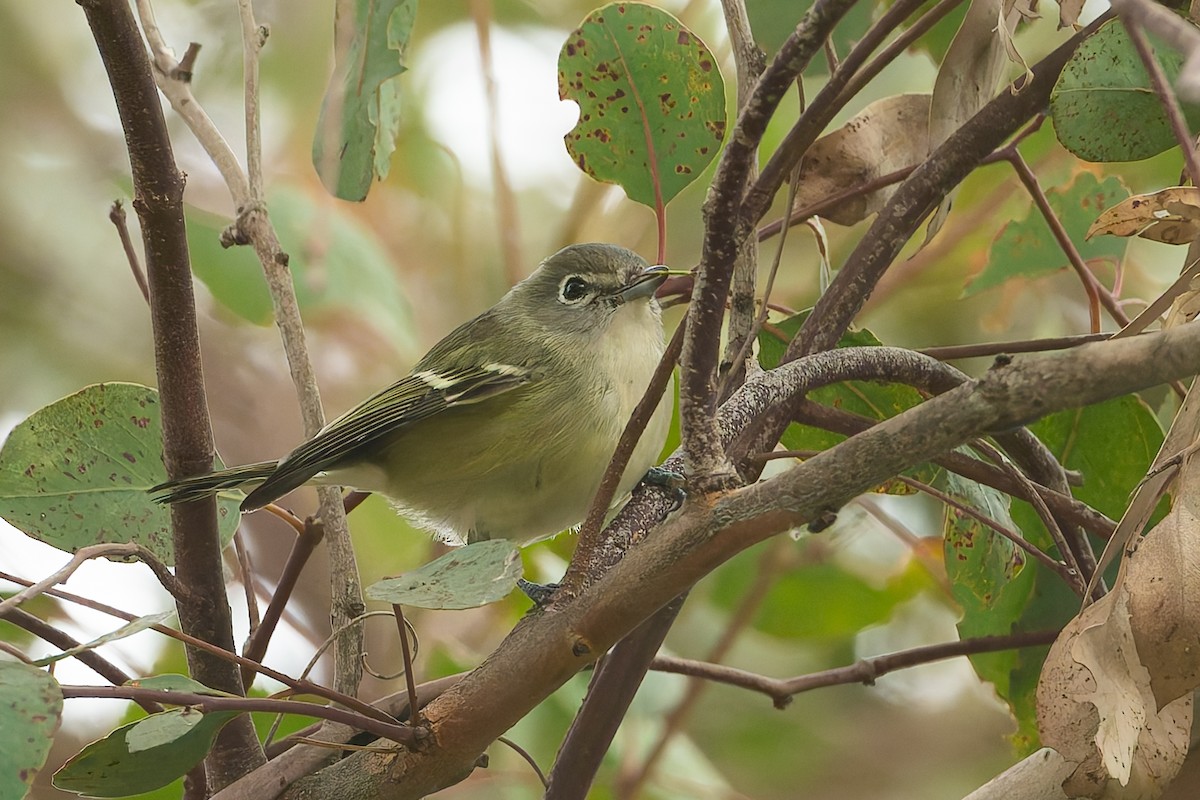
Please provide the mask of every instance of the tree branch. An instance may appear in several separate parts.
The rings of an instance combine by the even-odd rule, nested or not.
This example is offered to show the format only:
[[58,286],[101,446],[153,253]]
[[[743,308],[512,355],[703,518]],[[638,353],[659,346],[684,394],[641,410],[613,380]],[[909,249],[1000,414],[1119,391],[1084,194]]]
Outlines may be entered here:
[[[82,5],[111,84],[130,156],[134,191],[133,205],[140,219],[151,303],[157,373],[162,407],[164,460],[169,478],[177,478],[212,471],[213,441],[204,392],[191,274],[182,206],[183,178],[177,169],[146,51],[129,5],[123,0],[86,0]],[[224,649],[233,649],[231,613],[225,595],[215,499],[174,505],[171,512],[177,579],[185,590],[176,600],[182,629]],[[209,785],[220,788],[265,762],[248,716],[225,725],[207,759]],[[230,663],[193,648],[187,649],[192,677],[208,686],[235,695],[243,692],[238,670]]]
[[860,660],[853,664],[787,679],[778,679],[720,664],[660,655],[653,660],[652,668],[658,671],[690,676],[759,692],[771,698],[776,708],[782,709],[789,705],[796,694],[830,686],[858,683],[870,686],[881,676],[897,670],[954,657],[1052,644],[1058,634],[1057,629],[998,636],[981,637],[918,647],[881,656]]
[[[432,734],[429,746],[418,753],[357,753],[290,788],[288,798],[326,797],[358,793],[382,799],[420,797],[461,780],[472,770],[481,751],[553,691],[661,607],[720,564],[754,544],[805,523],[905,469],[989,432],[1008,429],[1057,410],[1097,402],[1200,371],[1200,326],[1189,325],[1136,338],[1088,344],[1064,353],[1023,357],[888,420],[775,477],[718,496],[692,499],[577,599],[522,621],[481,666],[424,709]],[[811,358],[783,366],[750,381],[722,409],[717,420],[721,427],[760,412],[814,369]],[[832,364],[860,356],[842,350],[820,354]]]
[[693,490],[701,493],[726,487],[734,477],[718,444],[713,418],[717,402],[717,371],[725,304],[732,276],[733,265],[752,229],[739,222],[743,192],[756,159],[757,147],[776,108],[795,79],[818,51],[838,20],[853,4],[853,0],[816,0],[762,75],[744,106],[723,153],[704,208],[705,234],[700,268],[695,277],[683,352],[680,409],[686,475],[695,483]]

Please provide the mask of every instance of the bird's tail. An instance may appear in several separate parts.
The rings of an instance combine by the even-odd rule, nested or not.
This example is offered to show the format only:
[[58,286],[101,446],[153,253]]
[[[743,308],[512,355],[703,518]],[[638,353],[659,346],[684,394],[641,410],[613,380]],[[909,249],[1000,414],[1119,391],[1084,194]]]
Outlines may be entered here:
[[257,484],[262,482],[273,473],[278,465],[278,461],[268,461],[216,471],[211,473],[165,482],[148,489],[155,502],[169,504],[200,499],[224,490],[239,488],[247,484]]

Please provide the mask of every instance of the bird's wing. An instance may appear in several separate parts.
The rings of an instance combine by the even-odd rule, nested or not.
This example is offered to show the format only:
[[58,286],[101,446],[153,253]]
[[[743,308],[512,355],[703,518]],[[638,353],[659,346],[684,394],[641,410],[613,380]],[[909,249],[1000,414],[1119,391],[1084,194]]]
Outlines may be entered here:
[[533,375],[525,369],[502,364],[485,364],[457,368],[440,372],[418,370],[376,394],[331,422],[312,438],[283,459],[269,478],[247,496],[242,504],[243,511],[259,508],[303,484],[316,474],[364,451],[368,451],[383,438],[406,426],[456,406],[475,403],[513,389],[533,379]]

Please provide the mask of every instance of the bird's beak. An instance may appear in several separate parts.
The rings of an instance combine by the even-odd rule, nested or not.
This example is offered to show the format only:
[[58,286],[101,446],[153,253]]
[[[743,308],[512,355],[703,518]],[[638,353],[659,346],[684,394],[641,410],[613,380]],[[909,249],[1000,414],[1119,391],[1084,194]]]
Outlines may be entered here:
[[654,265],[647,267],[640,272],[625,286],[618,290],[617,295],[625,302],[640,298],[651,296],[668,277],[669,269],[666,265]]

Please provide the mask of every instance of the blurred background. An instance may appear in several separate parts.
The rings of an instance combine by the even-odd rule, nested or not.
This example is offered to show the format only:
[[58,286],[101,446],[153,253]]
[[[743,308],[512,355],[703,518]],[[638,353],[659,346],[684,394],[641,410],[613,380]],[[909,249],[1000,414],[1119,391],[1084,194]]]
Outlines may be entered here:
[[[329,417],[396,378],[449,329],[489,306],[547,255],[572,241],[611,240],[654,257],[654,214],[579,173],[562,146],[577,109],[558,100],[555,64],[564,37],[595,6],[593,1],[450,0],[420,6],[403,87],[404,116],[390,174],[361,205],[330,199],[310,166],[312,132],[331,68],[332,8],[329,2],[263,0],[255,12],[272,31],[262,59],[262,127],[270,212],[290,257]],[[71,4],[5,3],[0,15],[0,437],[35,409],[95,381],[155,382],[148,314],[107,216],[113,200],[130,201],[129,166],[109,87],[82,13]],[[680,676],[650,675],[594,789],[594,797],[935,799],[960,797],[1015,760],[1008,714],[959,658],[886,676],[874,686],[837,687],[800,695],[786,711],[742,690],[712,685],[688,700],[689,684]],[[781,678],[847,664],[858,658],[955,638],[956,609],[939,571],[941,510],[918,498],[882,497],[852,506],[821,536],[780,539],[747,552],[696,588],[667,644],[672,653],[701,659],[720,646],[725,662]],[[985,166],[965,182],[947,225],[928,248],[911,244],[858,320],[888,344],[916,347],[1086,332],[1089,317],[1077,279],[1065,272],[960,298],[1005,224],[1029,214],[1029,202],[1007,166]],[[209,400],[218,448],[228,464],[278,456],[301,441],[300,417],[253,253],[219,248],[216,237],[235,211],[221,179],[180,120],[167,109],[177,159],[188,180],[186,194]],[[157,0],[158,23],[178,55],[193,41],[202,44],[192,90],[238,153],[245,152],[237,5],[226,0]],[[475,612],[418,613],[420,681],[469,668],[487,654],[529,605],[516,598]],[[365,583],[412,568],[440,550],[374,498],[350,517]],[[268,664],[296,675],[327,634],[323,563],[312,563],[268,655]],[[92,564],[65,587],[136,613],[163,610],[168,599],[137,566]],[[837,122],[881,96],[929,89],[960,12],[885,71]],[[509,733],[548,769],[587,683],[581,675]],[[54,765],[111,728],[128,710],[115,701],[69,701],[58,743],[34,796],[56,797],[46,780]],[[797,227],[788,238],[773,302],[800,311],[817,297],[819,260],[810,231]],[[490,766],[443,797],[539,797],[536,776],[511,751],[497,744]],[[700,208],[711,169],[668,207],[668,263],[685,269],[698,261],[702,228]],[[1179,255],[1137,241],[1122,263],[1123,299],[1151,298],[1178,273]],[[269,591],[290,546],[290,530],[264,514],[244,520],[261,594]],[[0,569],[37,579],[66,559],[0,522]],[[137,675],[181,669],[181,654],[152,634],[141,634],[104,651]],[[1084,167],[1058,147],[1048,124],[1021,148],[1047,188],[1070,184]],[[662,2],[716,51],[730,87],[735,79],[718,3]],[[772,51],[808,4],[760,0],[748,4],[762,45]],[[1148,162],[1104,167],[1137,192],[1177,183],[1178,156],[1170,152]],[[574,542],[566,535],[525,551],[527,575],[537,581],[560,576]],[[390,674],[399,664],[393,624],[369,622],[371,667]],[[83,640],[118,626],[111,619],[65,606],[46,613]],[[1049,13],[1016,39],[1030,63],[1065,38]],[[835,270],[870,223],[827,227]],[[841,54],[880,10],[863,0],[838,32]],[[799,100],[788,97],[764,144],[770,152],[795,117]],[[64,683],[96,682],[95,674],[68,661],[56,673]],[[398,682],[367,678],[363,692],[371,698],[400,689]],[[247,628],[242,589],[230,586],[241,640]],[[0,635],[42,655],[46,648],[1,625]],[[315,508],[314,497],[298,493],[292,505],[301,514]],[[824,78],[818,62],[805,88],[810,98]],[[1096,267],[1109,287],[1117,277],[1112,263]]]

